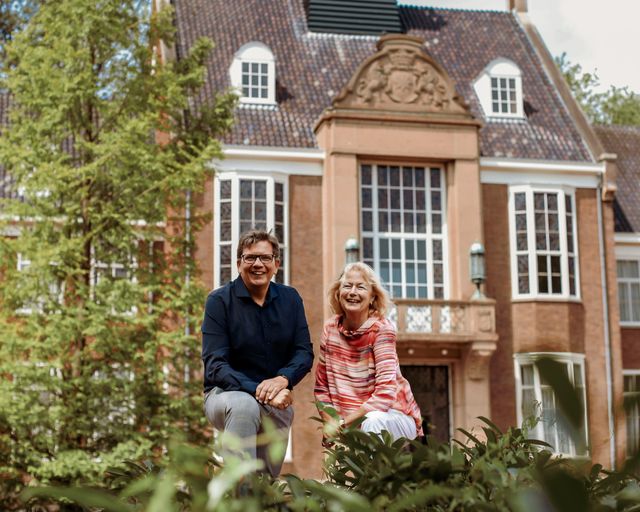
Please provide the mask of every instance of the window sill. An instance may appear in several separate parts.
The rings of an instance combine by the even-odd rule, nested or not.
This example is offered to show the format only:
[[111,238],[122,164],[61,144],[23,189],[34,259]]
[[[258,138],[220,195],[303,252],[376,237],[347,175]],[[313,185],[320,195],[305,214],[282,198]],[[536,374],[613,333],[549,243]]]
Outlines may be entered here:
[[559,297],[537,296],[532,297],[512,297],[511,302],[514,303],[542,302],[549,303],[571,303],[582,304],[582,299],[579,297]]
[[253,109],[274,110],[278,110],[278,105],[276,102],[266,101],[253,101],[255,100],[241,98],[237,106],[238,108],[245,109]]
[[640,329],[640,322],[623,322],[621,320],[619,324],[621,328]]

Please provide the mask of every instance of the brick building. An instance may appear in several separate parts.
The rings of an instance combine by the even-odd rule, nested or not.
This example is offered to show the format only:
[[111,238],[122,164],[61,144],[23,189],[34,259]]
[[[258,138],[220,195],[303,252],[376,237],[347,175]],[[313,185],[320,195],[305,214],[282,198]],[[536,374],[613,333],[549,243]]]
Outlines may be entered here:
[[[233,86],[240,96],[235,125],[224,142],[225,159],[217,163],[196,206],[212,214],[212,221],[199,234],[197,255],[206,287],[215,288],[236,276],[234,252],[240,233],[253,226],[273,229],[283,244],[283,261],[277,280],[295,286],[303,297],[315,345],[328,312],[326,289],[344,265],[346,241],[356,239],[360,258],[376,268],[394,297],[400,362],[421,407],[429,433],[443,440],[455,435],[455,427],[473,428],[478,415],[487,415],[502,427],[518,424],[540,404],[543,418],[532,435],[551,443],[559,454],[590,457],[608,466],[620,463],[638,444],[640,417],[637,409],[623,414],[623,393],[640,390],[640,355],[634,348],[640,341],[640,129],[589,126],[527,15],[525,0],[508,0],[509,12],[472,11],[395,5],[395,0],[173,0],[178,36],[175,48],[162,48],[163,59],[180,58],[200,35],[210,37],[216,44],[209,61],[207,83],[196,103],[212,100],[216,92]],[[295,389],[296,412],[286,469],[302,476],[318,476],[322,456],[312,392],[313,374]],[[574,442],[558,417],[554,394],[541,379],[534,361],[547,354],[564,364],[585,405],[584,449]],[[476,242],[484,245],[486,276],[479,297],[470,276],[469,251]],[[0,193],[10,194],[10,177],[0,172]],[[5,98],[0,97],[0,121],[6,108]],[[155,0],[158,9],[169,0]]]
[[[344,265],[346,240],[357,239],[360,257],[379,272],[394,297],[400,361],[416,395],[432,435],[444,439],[455,434],[454,427],[473,427],[477,415],[489,415],[499,426],[518,424],[540,404],[544,418],[534,433],[568,456],[589,456],[607,465],[622,462],[638,430],[638,415],[622,413],[623,391],[638,389],[640,361],[633,349],[640,308],[638,296],[640,248],[637,189],[638,160],[616,164],[614,154],[625,150],[623,135],[638,137],[640,132],[602,128],[596,133],[577,106],[526,12],[526,2],[511,0],[505,13],[402,6],[388,0],[331,2],[320,0],[175,0],[178,41],[167,57],[180,58],[198,36],[210,36],[216,45],[209,62],[207,85],[198,101],[208,101],[217,90],[234,87],[240,96],[235,126],[225,141],[225,159],[218,163],[197,206],[213,213],[213,221],[201,234],[198,254],[206,284],[213,289],[236,275],[233,249],[241,232],[253,224],[274,229],[284,246],[283,270],[276,278],[301,290],[315,343],[328,310],[325,290]],[[564,364],[585,405],[585,450],[571,439],[556,412],[555,396],[539,375],[534,361],[547,353]],[[295,390],[296,416],[291,438],[289,471],[317,475],[320,458],[318,424],[307,419],[314,414],[311,375]],[[484,245],[486,269],[485,297],[476,297],[469,273],[469,249],[476,241]]]

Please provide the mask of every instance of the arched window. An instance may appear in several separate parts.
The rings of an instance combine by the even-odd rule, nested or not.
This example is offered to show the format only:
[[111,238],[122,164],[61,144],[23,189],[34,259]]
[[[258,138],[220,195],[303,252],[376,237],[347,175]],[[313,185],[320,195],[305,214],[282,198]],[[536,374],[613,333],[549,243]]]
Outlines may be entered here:
[[511,61],[503,58],[499,58],[491,62],[485,69],[474,83],[474,88],[486,117],[519,118],[524,118],[522,87],[522,74],[519,68]]
[[275,104],[275,60],[272,52],[267,46],[259,42],[251,42],[242,46],[236,53],[230,68],[230,75],[231,83],[240,96],[240,103],[261,104]]

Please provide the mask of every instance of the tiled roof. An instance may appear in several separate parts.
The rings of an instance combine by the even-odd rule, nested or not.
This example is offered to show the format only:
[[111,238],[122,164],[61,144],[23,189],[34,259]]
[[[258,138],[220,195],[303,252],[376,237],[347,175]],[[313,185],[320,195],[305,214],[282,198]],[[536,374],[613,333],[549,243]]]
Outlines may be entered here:
[[[210,57],[208,81],[200,101],[213,97],[214,93],[230,86],[229,69],[234,53],[243,45],[251,41],[259,41],[270,47],[276,58],[278,104],[275,109],[240,107],[237,112],[236,125],[225,141],[230,144],[295,147],[317,147],[312,128],[322,112],[347,82],[362,61],[375,53],[377,37],[308,33],[303,0],[174,0],[178,32],[178,55],[183,54],[199,36],[209,36],[217,44]],[[505,12],[453,10],[400,6],[401,19],[408,33],[425,39],[427,50],[444,68],[455,82],[457,90],[477,118],[483,119],[482,111],[472,86],[473,82],[490,62],[500,57],[512,60],[522,71],[526,119],[511,121],[484,120],[480,143],[482,156],[579,161],[590,161],[591,157],[558,95],[542,67],[534,50],[513,14]]]
[[607,152],[616,153],[618,157],[617,162],[618,170],[615,216],[616,232],[640,232],[640,127],[624,126],[594,126],[595,130]]

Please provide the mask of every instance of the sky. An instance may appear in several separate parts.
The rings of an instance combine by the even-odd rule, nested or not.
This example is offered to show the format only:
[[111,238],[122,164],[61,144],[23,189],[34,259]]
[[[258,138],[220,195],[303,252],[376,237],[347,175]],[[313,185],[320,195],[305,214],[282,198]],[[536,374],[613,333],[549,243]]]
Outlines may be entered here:
[[[579,63],[585,71],[597,73],[601,83],[600,90],[607,90],[611,84],[620,87],[627,86],[632,90],[640,94],[640,63],[638,57],[638,48],[640,48],[640,32],[636,26],[640,17],[640,0],[528,0],[528,13],[553,56],[558,56],[564,52],[572,63]],[[436,7],[475,9],[506,10],[507,0],[398,0],[402,4],[425,5]]]

